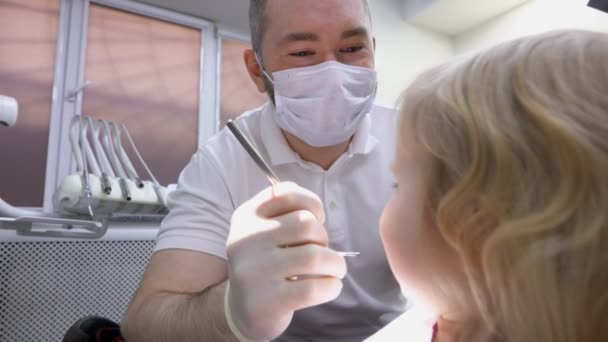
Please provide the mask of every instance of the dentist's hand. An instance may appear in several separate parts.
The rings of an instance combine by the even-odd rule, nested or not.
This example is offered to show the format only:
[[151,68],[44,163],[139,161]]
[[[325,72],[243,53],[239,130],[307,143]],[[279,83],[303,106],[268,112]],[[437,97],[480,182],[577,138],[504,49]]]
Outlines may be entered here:
[[271,340],[281,335],[290,324],[294,311],[331,301],[338,296],[342,288],[342,279],[346,273],[346,264],[343,256],[325,246],[329,243],[324,225],[325,215],[322,203],[315,194],[292,183],[281,183],[263,191],[239,207],[232,216],[231,228],[227,243],[229,279],[225,304],[226,315],[233,332],[243,340],[264,341]]

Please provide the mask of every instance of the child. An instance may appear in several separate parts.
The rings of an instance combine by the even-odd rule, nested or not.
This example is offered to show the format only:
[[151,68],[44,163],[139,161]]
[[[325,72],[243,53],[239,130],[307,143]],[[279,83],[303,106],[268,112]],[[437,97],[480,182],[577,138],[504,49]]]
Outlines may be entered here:
[[[393,168],[396,181],[396,192],[383,213],[380,230],[393,272],[407,294],[432,309],[437,316],[433,342],[486,341],[541,342],[608,341],[608,34],[568,30],[551,32],[507,42],[473,56],[460,58],[423,74],[409,87],[404,96],[396,158]],[[409,341],[406,330],[397,340]]]

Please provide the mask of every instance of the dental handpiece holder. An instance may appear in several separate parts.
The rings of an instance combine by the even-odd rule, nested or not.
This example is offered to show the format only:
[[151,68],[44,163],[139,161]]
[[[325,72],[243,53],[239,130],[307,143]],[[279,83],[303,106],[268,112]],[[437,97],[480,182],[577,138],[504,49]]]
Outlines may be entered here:
[[[97,239],[103,237],[107,231],[109,222],[115,219],[121,221],[148,221],[156,222],[167,213],[166,199],[170,189],[160,185],[139,153],[125,126],[102,120],[94,121],[89,117],[77,116],[71,122],[70,139],[76,171],[63,179],[53,197],[54,211],[50,213],[13,207],[0,198],[0,229],[14,230],[19,235],[38,237],[81,239]],[[16,122],[16,102],[0,95],[0,120],[4,120],[4,125],[11,126]],[[132,148],[151,179],[147,181],[138,175],[122,144],[121,138],[125,134]],[[151,220],[142,220],[143,217]]]
[[[109,216],[116,214],[125,215],[163,215],[167,214],[166,199],[169,192],[168,188],[160,185],[141,156],[125,125],[99,119],[95,120],[89,117],[75,116],[71,122],[70,137],[72,155],[76,165],[76,172],[64,178],[54,196],[55,211],[67,214]],[[149,180],[144,180],[137,171],[123,144],[123,137],[129,142],[131,149],[149,176]]]
[[[46,237],[86,239],[96,239],[102,237],[107,231],[108,219],[102,219],[98,221],[80,217],[50,214],[35,210],[30,210],[18,208],[12,206],[0,197],[0,230],[14,230],[19,235]],[[19,107],[17,100],[11,96],[0,95],[0,135],[3,128],[14,126],[17,122]]]

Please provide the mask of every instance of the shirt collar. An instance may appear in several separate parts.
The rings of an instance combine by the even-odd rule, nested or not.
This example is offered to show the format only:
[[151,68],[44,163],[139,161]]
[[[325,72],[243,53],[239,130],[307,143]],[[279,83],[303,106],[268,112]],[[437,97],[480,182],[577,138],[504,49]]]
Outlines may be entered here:
[[[271,165],[278,165],[298,162],[300,158],[289,146],[280,128],[276,123],[273,116],[275,108],[269,101],[262,107],[261,120],[261,139],[268,153]],[[358,154],[365,155],[371,153],[374,149],[379,140],[371,134],[371,128],[372,122],[371,114],[366,114],[358,129],[354,135],[352,140],[346,153],[349,155],[354,155]]]
[[358,154],[365,155],[371,153],[374,149],[378,142],[378,139],[374,136],[373,136],[371,131],[372,121],[371,113],[367,113],[360,125],[358,129],[354,135],[348,150],[347,153],[353,155]]
[[272,165],[278,165],[291,163],[295,163],[299,159],[297,155],[289,146],[279,126],[275,122],[273,116],[274,107],[271,102],[267,102],[262,109],[260,127],[262,141],[267,151]]

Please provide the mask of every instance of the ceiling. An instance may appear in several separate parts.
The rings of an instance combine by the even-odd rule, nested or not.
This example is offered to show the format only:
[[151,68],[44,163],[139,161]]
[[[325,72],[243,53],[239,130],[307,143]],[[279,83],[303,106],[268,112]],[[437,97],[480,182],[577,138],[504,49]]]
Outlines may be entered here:
[[[454,36],[462,33],[480,24],[517,6],[529,0],[399,0],[395,1],[389,0],[368,0],[375,2],[384,2],[386,6],[399,7],[393,9],[400,12],[405,20],[415,25],[449,36]],[[213,21],[222,27],[239,34],[248,34],[248,12],[249,0],[243,0],[136,0],[140,2],[145,3]]]
[[149,4],[174,11],[209,20],[236,33],[245,34],[249,32],[248,25],[248,16],[249,0],[154,0],[136,0],[136,1]]
[[421,27],[449,36],[457,36],[471,29],[528,1],[529,0],[502,0],[498,1],[494,0],[403,0],[402,17],[408,22]]

